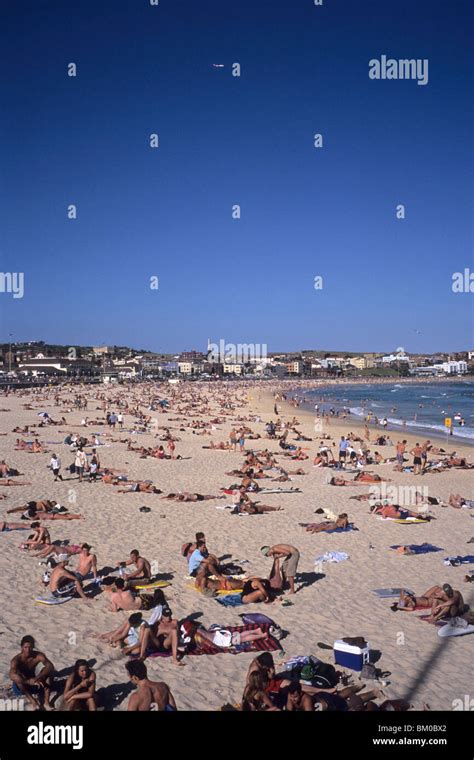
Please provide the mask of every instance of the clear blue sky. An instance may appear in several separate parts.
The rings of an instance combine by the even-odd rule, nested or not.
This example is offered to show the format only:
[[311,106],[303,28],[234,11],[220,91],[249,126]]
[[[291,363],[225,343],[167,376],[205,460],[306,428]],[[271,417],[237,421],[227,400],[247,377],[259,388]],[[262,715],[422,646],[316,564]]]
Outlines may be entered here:
[[[161,0],[156,8],[146,0],[5,0],[1,10],[0,259],[2,272],[25,272],[25,298],[0,293],[1,340],[41,340],[64,343],[132,345],[166,352],[205,347],[207,338],[237,343],[267,343],[269,351],[332,347],[348,351],[392,350],[401,345],[409,351],[461,350],[473,347],[472,294],[454,294],[451,289],[452,273],[474,265],[472,257],[473,97],[472,0],[325,0],[322,8],[308,0]],[[420,87],[415,81],[373,81],[368,78],[368,61],[384,54],[394,58],[429,58],[429,84]],[[406,220],[395,219],[396,204],[406,205]],[[324,149],[312,147],[316,131],[324,135]],[[149,134],[159,133],[160,148],[149,148]],[[77,204],[77,220],[67,219],[67,205]],[[241,204],[242,219],[231,219],[232,204]],[[78,64],[77,78],[66,76],[69,62]],[[314,275],[323,275],[323,291],[313,289]],[[241,78],[230,75],[233,62],[241,63]],[[149,289],[149,277],[159,276],[159,291]]]

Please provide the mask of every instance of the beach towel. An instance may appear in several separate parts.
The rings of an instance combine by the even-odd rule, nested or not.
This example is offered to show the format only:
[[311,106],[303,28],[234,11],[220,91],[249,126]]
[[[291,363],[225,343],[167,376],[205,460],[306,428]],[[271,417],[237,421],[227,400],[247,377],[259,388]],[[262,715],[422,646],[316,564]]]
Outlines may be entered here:
[[315,559],[315,565],[324,562],[341,562],[349,559],[349,555],[344,552],[330,551]]
[[[244,643],[234,647],[218,647],[212,642],[198,636],[199,645],[194,640],[191,644],[187,654],[192,655],[210,655],[222,653],[234,654],[238,654],[242,652],[249,652],[276,651],[281,649],[279,642],[270,634],[266,639],[260,639],[256,641]],[[244,631],[260,629],[269,633],[269,625],[251,623],[246,625],[234,626],[226,626],[226,630],[228,630],[232,633],[237,632],[241,633]],[[183,621],[181,628],[187,628],[189,621]],[[190,623],[191,628],[194,625]],[[194,634],[196,632],[194,627]]]
[[469,624],[468,621],[461,617],[457,617],[438,628],[438,636],[442,637],[459,636],[474,633],[474,624]]
[[348,526],[344,528],[340,527],[326,531],[321,531],[324,533],[338,533],[345,532],[358,531],[358,530],[353,524],[349,524]]
[[[428,543],[424,543],[420,545],[407,545],[406,548],[409,549],[411,554],[425,554],[434,552],[438,552],[443,550],[443,548],[437,547]],[[401,545],[392,545],[389,549],[396,550],[404,547]]]
[[402,591],[407,594],[414,595],[414,592],[406,589],[400,588],[388,588],[384,589],[374,589],[373,592],[380,598],[384,598],[399,597]]
[[226,595],[221,598],[217,598],[216,601],[222,605],[228,607],[234,607],[239,606],[243,604],[240,593],[236,593]]
[[385,517],[378,515],[378,519],[382,521],[390,521],[401,524],[407,524],[426,523],[430,522],[428,520],[419,518],[409,517],[405,519],[397,518]]
[[447,566],[459,566],[462,564],[474,564],[474,555],[470,555],[462,556],[458,555],[457,557],[448,557],[444,559],[443,564]]

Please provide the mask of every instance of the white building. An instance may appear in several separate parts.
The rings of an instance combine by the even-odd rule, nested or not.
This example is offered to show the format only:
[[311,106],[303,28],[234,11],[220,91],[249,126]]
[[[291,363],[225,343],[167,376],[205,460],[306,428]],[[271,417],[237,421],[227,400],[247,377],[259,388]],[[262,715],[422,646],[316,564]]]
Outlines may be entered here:
[[466,361],[448,361],[439,364],[435,364],[434,367],[442,372],[447,375],[463,374],[467,373],[468,367]]
[[397,362],[404,362],[409,363],[409,357],[404,353],[393,354],[387,355],[382,357],[382,362],[385,364]]
[[224,363],[223,366],[223,370],[224,374],[231,374],[242,375],[243,373],[243,364],[238,364]]

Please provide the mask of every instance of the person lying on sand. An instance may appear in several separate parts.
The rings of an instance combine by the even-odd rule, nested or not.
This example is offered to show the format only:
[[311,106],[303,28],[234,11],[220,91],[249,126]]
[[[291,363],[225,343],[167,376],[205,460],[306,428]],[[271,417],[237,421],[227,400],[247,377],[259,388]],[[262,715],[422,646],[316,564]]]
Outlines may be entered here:
[[127,711],[175,711],[178,709],[174,698],[168,685],[163,682],[152,681],[148,677],[146,665],[140,659],[127,662],[125,666],[131,682],[136,688],[136,692],[130,696],[127,708]]
[[208,589],[212,591],[224,590],[228,591],[235,590],[242,590],[246,579],[236,579],[223,576],[218,579],[214,579],[210,578],[210,574],[204,565],[201,565],[196,576],[195,587],[200,591],[204,592]]
[[34,525],[29,526],[24,523],[10,522],[0,521],[0,532],[8,532],[16,530],[27,530]]
[[138,584],[143,584],[144,581],[149,581],[152,576],[150,562],[145,558],[140,556],[139,550],[134,549],[130,552],[129,559],[125,561],[121,561],[117,564],[122,570],[131,565],[135,565],[136,570],[124,576],[128,587]]
[[233,510],[233,513],[262,514],[266,512],[282,511],[282,507],[275,507],[261,504],[257,502],[252,502],[244,488],[240,488],[239,493],[238,500]]
[[163,492],[155,486],[150,482],[141,481],[143,482],[136,482],[127,488],[123,489],[118,489],[115,493],[145,493],[160,494]]
[[183,492],[179,492],[177,493],[171,493],[165,496],[162,496],[162,499],[178,501],[183,502],[193,502],[206,500],[219,499],[225,498],[224,494],[219,496],[213,495],[205,495],[197,493]]
[[54,500],[41,500],[37,501],[30,501],[25,505],[8,510],[7,513],[25,512],[27,510],[31,508],[38,512],[50,512],[57,511],[61,509],[61,511],[66,511],[65,508],[61,508],[58,502]]
[[[44,653],[35,649],[35,641],[32,636],[27,635],[22,638],[20,643],[21,651],[11,661],[10,665],[9,678],[26,698],[35,710],[40,710],[41,706],[46,710],[51,710],[50,701],[50,694],[54,673],[54,666]],[[43,666],[39,673],[36,672],[39,665]]]
[[467,499],[463,497],[459,494],[451,494],[449,497],[448,504],[452,507],[458,509],[462,508],[467,509],[474,509],[474,499]]
[[195,642],[199,644],[199,639],[204,639],[221,648],[228,648],[251,642],[268,638],[269,634],[263,631],[259,628],[243,631],[236,631],[232,632],[224,627],[221,627],[210,630],[205,629],[202,625],[195,631]]
[[336,520],[331,522],[313,523],[306,526],[306,531],[312,533],[317,533],[327,531],[331,531],[339,528],[341,529],[345,529],[349,527],[349,519],[347,513],[341,513]]
[[408,593],[404,590],[401,591],[399,601],[392,606],[392,611],[401,610],[413,610],[417,608],[431,608],[431,616],[427,619],[431,622],[435,622],[442,617],[447,616],[453,618],[463,613],[465,605],[461,593],[453,590],[449,584],[444,584],[442,587],[438,585],[432,587],[426,592],[420,596],[416,596]]
[[372,515],[379,515],[385,518],[400,519],[405,520],[408,518],[415,518],[419,520],[429,521],[436,518],[428,515],[422,515],[418,512],[416,512],[402,508],[397,505],[385,504],[380,505],[375,505],[370,507],[370,511]]

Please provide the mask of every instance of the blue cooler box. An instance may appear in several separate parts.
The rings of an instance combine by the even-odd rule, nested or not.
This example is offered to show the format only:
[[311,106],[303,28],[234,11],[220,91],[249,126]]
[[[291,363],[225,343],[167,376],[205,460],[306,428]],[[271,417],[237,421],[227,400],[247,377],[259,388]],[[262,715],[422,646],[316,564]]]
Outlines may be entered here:
[[333,652],[334,650],[335,663],[343,667],[361,672],[363,665],[369,662],[370,646],[368,642],[365,648],[350,645],[341,640],[334,641]]

